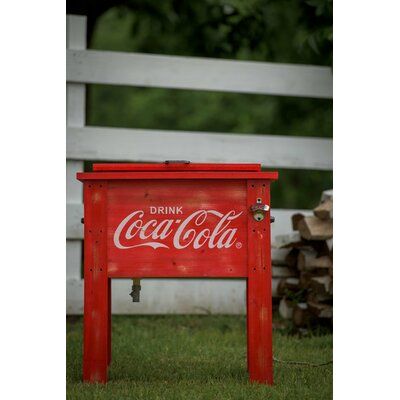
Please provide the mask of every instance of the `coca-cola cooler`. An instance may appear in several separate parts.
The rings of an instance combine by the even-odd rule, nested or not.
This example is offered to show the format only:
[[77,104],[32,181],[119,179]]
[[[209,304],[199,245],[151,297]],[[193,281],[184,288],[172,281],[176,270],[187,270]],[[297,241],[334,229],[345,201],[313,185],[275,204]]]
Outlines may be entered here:
[[269,384],[273,382],[270,224],[270,183],[278,178],[277,172],[263,172],[259,164],[203,164],[184,161],[167,161],[163,163],[145,164],[93,164],[93,172],[78,173],[77,177],[84,185],[84,335],[83,380],[89,382],[106,382],[108,367],[111,361],[111,279],[132,278],[136,282],[142,278],[241,278],[247,280],[247,340],[248,368],[250,380]]

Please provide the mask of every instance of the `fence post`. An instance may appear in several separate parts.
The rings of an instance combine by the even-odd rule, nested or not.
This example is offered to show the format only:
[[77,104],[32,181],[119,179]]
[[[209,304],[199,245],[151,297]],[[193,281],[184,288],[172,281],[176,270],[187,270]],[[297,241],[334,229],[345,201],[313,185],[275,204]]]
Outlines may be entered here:
[[[67,83],[67,113],[66,117],[67,127],[85,127],[85,84]],[[76,50],[82,50],[86,49],[86,27],[87,23],[86,16],[68,15],[66,23],[67,29],[67,49]],[[84,165],[83,161],[67,160],[66,167],[66,192],[67,204],[81,204],[83,201],[83,192],[81,183],[76,180],[76,172],[83,171]],[[77,284],[81,281],[82,249],[82,240],[71,240],[67,239],[66,248],[66,274],[67,280],[73,281]],[[67,285],[67,305],[69,296],[76,297],[76,293],[69,293],[69,285]],[[74,285],[81,288],[83,285]]]

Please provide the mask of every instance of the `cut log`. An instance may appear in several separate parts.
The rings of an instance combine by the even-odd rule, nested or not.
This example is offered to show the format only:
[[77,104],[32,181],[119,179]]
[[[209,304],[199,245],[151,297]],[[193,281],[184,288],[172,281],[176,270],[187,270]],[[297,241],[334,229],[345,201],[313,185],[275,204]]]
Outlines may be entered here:
[[312,278],[315,276],[309,272],[301,272],[299,280],[299,285],[301,289],[309,289],[311,281],[311,277]]
[[[300,273],[299,280],[299,284],[301,289],[310,289],[311,287],[311,282],[312,278],[317,278],[324,277],[329,274],[329,269],[316,269],[312,271],[301,271]],[[322,293],[321,289],[320,292]]]
[[299,249],[295,248],[292,248],[288,253],[285,258],[285,261],[288,266],[292,268],[296,268],[297,266],[297,260],[299,252]]
[[271,254],[272,260],[272,265],[283,266],[287,266],[285,259],[287,255],[290,251],[290,249],[286,248],[284,249],[272,249]]
[[284,319],[292,319],[293,314],[293,310],[294,306],[293,302],[288,300],[286,297],[284,297],[280,300],[279,307],[279,312],[280,316]]
[[292,232],[294,233],[279,235],[275,236],[275,240],[273,244],[273,247],[278,248],[278,249],[291,247],[301,246],[303,243],[302,239],[299,233],[300,232]]
[[279,281],[277,291],[278,295],[282,296],[286,295],[288,291],[298,291],[300,288],[300,282],[299,278],[291,277],[287,278],[284,278]]
[[333,301],[332,295],[328,294],[315,294],[317,293],[310,292],[307,296],[307,302],[311,301],[312,302],[319,303],[332,304],[332,299]]
[[278,293],[278,286],[280,282],[280,279],[274,278],[272,280],[271,290],[273,299],[274,298],[277,298],[281,296]]
[[302,238],[309,240],[325,240],[330,239],[333,235],[333,227],[332,220],[320,220],[319,218],[312,216],[308,217],[304,217],[299,223],[299,232]]
[[304,217],[305,216],[301,213],[295,213],[297,214],[293,214],[291,218],[292,223],[292,227],[294,231],[297,231],[298,229],[298,224]]
[[308,307],[308,308],[312,314],[319,318],[332,318],[333,316],[333,308],[331,305],[309,301],[308,303],[307,301]]
[[315,216],[323,220],[332,219],[333,215],[333,201],[329,199],[325,201],[324,201],[313,210]]
[[297,277],[298,273],[296,269],[291,268],[283,266],[272,266],[272,277],[275,278]]
[[297,261],[297,268],[301,271],[312,271],[316,269],[328,269],[332,267],[332,259],[328,256],[324,256],[318,257],[316,250],[305,250],[301,249],[299,253]]
[[330,256],[332,259],[333,249],[333,239],[331,238],[332,239],[322,240],[305,240],[305,242],[309,244],[311,248],[312,248],[318,253],[317,257],[326,256]]
[[310,283],[309,287],[313,293],[318,294],[324,295],[333,293],[331,289],[332,285],[332,278],[328,275],[324,276],[320,276],[316,277],[315,276],[310,279]]
[[286,288],[290,289],[291,290],[298,290],[299,288],[299,278],[294,277],[290,277],[285,279],[285,284]]
[[332,200],[333,202],[333,189],[329,189],[331,190],[326,190],[322,192],[321,199],[321,203],[327,200]]
[[308,308],[308,304],[306,303],[298,303],[293,309],[293,314],[292,319],[293,323],[296,327],[300,327],[308,325],[310,320],[310,314]]
[[329,251],[329,254],[332,255],[333,253],[333,238],[329,239],[325,241],[327,247]]

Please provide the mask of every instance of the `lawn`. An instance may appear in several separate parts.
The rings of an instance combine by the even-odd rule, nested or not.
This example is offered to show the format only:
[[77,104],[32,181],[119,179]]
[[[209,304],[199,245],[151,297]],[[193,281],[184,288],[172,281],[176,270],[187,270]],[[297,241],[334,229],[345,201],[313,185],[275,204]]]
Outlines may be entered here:
[[[264,385],[248,383],[246,364],[246,337],[244,316],[206,316],[113,316],[112,335],[112,361],[109,371],[109,381],[107,385],[81,383],[82,357],[82,318],[67,319],[67,399],[73,399],[232,399],[332,399],[332,365],[314,367],[275,363],[275,386],[269,387]],[[332,359],[332,334],[301,338],[279,332],[274,332],[274,356],[283,360],[298,360],[318,363]]]

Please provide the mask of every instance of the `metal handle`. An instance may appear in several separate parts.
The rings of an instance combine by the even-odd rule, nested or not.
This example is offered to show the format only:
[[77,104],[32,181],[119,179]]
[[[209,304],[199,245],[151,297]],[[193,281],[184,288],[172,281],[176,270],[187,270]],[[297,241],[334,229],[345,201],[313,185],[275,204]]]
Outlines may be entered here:
[[165,163],[165,164],[169,165],[167,164],[190,164],[190,161],[186,160],[166,160]]

